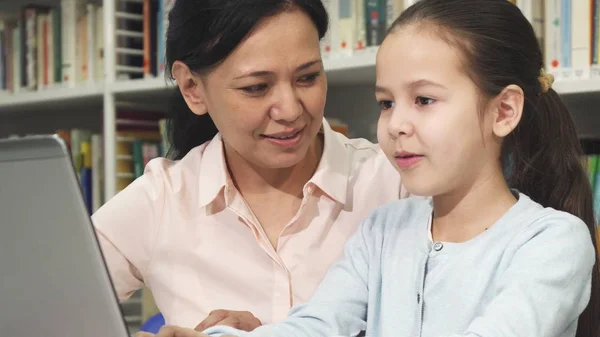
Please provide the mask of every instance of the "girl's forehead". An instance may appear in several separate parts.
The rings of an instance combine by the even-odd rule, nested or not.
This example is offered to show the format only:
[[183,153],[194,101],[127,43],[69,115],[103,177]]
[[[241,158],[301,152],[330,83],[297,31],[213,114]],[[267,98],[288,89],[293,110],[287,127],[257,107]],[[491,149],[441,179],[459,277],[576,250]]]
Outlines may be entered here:
[[386,72],[390,71],[392,72],[397,71],[405,74],[423,70],[423,68],[445,73],[458,71],[461,67],[463,63],[457,50],[443,39],[427,32],[420,30],[414,30],[409,27],[396,30],[386,37],[379,51],[377,58],[378,68],[382,67]]

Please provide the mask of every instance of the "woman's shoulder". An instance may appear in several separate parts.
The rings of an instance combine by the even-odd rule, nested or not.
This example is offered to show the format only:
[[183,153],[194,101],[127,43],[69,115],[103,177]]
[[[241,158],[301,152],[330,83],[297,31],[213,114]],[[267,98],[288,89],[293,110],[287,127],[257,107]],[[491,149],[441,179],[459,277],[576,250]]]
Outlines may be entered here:
[[[397,177],[399,174],[389,161],[378,143],[372,142],[364,138],[349,138],[341,134],[337,134],[337,140],[342,146],[345,151],[345,155],[351,167],[351,171],[358,174],[362,174],[371,172],[371,174],[379,173],[383,173],[388,176],[392,176]],[[374,175],[374,179],[378,177]]]
[[151,186],[164,188],[165,192],[176,193],[185,188],[189,188],[194,185],[189,182],[198,180],[200,174],[219,174],[215,170],[217,165],[207,165],[207,161],[213,161],[206,156],[210,156],[210,148],[211,140],[205,143],[192,149],[184,156],[180,159],[171,159],[163,157],[154,158],[147,163],[142,176],[138,178],[144,181],[146,185]]
[[152,158],[144,167],[142,174],[126,185],[118,189],[116,195],[107,200],[106,204],[124,203],[129,204],[134,203],[144,205],[165,205],[165,200],[180,195],[185,195],[189,196],[194,195],[189,190],[198,188],[194,182],[198,180],[205,150],[208,143],[206,143],[193,149],[182,158],[176,160],[163,157]]
[[344,153],[344,157],[336,160],[346,162],[345,170],[348,175],[348,181],[357,196],[364,195],[365,197],[376,198],[383,200],[393,200],[407,197],[409,194],[402,184],[400,174],[388,159],[379,144],[375,143],[363,138],[347,138],[346,136],[339,134],[337,140]]
[[378,143],[373,142],[365,138],[358,137],[356,138],[350,138],[343,134],[339,133],[335,133],[337,139],[344,147],[348,153],[357,154],[362,158],[368,158],[383,153]]

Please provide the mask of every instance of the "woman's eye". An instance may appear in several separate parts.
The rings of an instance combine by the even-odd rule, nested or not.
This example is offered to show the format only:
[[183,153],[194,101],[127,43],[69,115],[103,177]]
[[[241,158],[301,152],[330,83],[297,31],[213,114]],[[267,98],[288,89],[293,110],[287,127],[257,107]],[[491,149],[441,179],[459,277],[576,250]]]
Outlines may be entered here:
[[267,85],[265,84],[255,84],[257,85],[253,85],[241,88],[241,90],[242,90],[248,93],[258,93],[264,91],[267,87]]
[[392,101],[388,100],[381,100],[380,102],[379,100],[379,105],[381,109],[381,110],[385,110],[392,109],[394,105],[394,103]]
[[312,84],[320,75],[320,73],[315,73],[307,75],[301,77],[298,79],[300,83],[301,82],[307,84]]
[[416,104],[424,106],[432,104],[435,102],[435,99],[427,97],[422,96],[418,96],[415,101]]

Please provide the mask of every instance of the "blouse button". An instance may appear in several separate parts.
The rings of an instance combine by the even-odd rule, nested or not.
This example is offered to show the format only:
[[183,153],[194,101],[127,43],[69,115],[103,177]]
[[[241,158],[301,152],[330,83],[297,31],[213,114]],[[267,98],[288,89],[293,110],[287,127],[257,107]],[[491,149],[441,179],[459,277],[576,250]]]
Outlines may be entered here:
[[440,242],[436,242],[433,246],[433,248],[435,251],[439,251],[442,250],[443,246],[444,245]]

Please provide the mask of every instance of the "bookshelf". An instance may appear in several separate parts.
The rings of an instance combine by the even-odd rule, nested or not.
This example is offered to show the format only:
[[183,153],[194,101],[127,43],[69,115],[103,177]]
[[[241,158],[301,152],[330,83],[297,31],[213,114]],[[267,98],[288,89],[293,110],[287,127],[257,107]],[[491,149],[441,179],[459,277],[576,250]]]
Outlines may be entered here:
[[[0,92],[0,112],[18,112],[24,110],[47,108],[49,104],[67,108],[78,101],[100,99],[105,95],[123,97],[125,101],[142,102],[150,96],[167,94],[175,85],[163,77],[154,77],[129,80],[117,80],[107,81],[107,85],[99,81],[85,84],[74,87],[56,87],[27,92],[14,93]],[[373,85],[375,81],[375,59],[377,51],[377,47],[371,47],[366,50],[349,55],[343,55],[324,59],[324,66],[327,76],[329,86],[339,86],[344,87],[356,85]],[[560,95],[589,95],[590,100],[600,94],[600,68],[598,73],[592,72],[585,77],[566,79],[557,78],[553,87]]]
[[[102,59],[95,60],[94,76],[82,81],[55,84],[33,91],[22,90],[12,93],[0,90],[0,138],[14,133],[23,134],[30,132],[54,132],[58,127],[56,119],[68,119],[70,123],[64,128],[86,127],[102,135],[102,147],[103,169],[101,186],[104,200],[111,198],[119,191],[119,180],[124,174],[118,170],[123,161],[132,160],[132,155],[118,154],[119,136],[117,128],[120,110],[137,110],[143,112],[164,112],[173,86],[159,73],[155,76],[137,76],[133,79],[122,79],[123,71],[117,66],[126,53],[119,53],[123,39],[128,35],[142,37],[139,32],[124,32],[120,24],[123,17],[129,17],[134,22],[140,22],[139,15],[123,15],[123,2],[143,4],[144,0],[83,0],[96,6],[96,26],[94,38],[101,43]],[[375,141],[374,126],[378,116],[378,109],[375,103],[373,92],[377,46],[367,43],[367,47],[348,50],[333,46],[335,39],[339,38],[338,26],[340,18],[331,14],[332,34],[324,40],[326,44],[331,44],[333,51],[324,53],[324,64],[329,86],[326,110],[326,116],[348,123],[351,137],[363,137]],[[558,69],[552,70],[557,79],[553,88],[563,96],[576,118],[582,138],[589,140],[600,140],[600,113],[596,110],[600,105],[600,68],[590,63],[589,68]],[[82,0],[0,0],[0,23],[19,16],[24,5],[29,4],[48,6],[58,6]],[[149,296],[140,291],[123,305],[127,321],[133,330],[145,320],[144,307],[153,307],[146,300]],[[531,21],[536,21],[533,3],[541,0],[516,0]],[[361,39],[360,29],[351,44]],[[352,0],[358,4],[363,3],[367,0]]]

